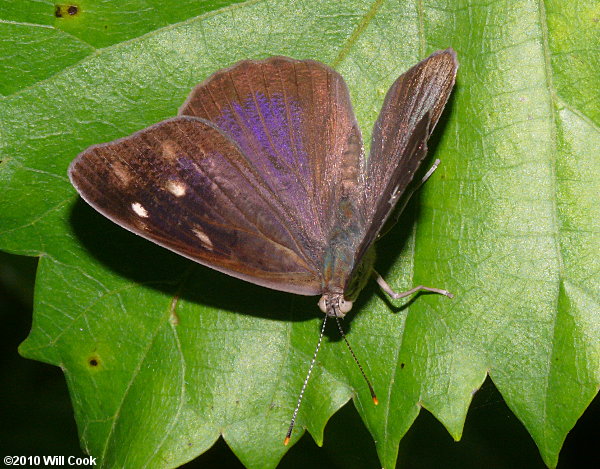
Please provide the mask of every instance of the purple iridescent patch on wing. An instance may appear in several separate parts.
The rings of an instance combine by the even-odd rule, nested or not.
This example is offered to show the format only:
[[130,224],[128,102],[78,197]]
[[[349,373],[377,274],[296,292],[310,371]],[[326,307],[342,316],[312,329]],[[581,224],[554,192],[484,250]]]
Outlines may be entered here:
[[263,93],[258,93],[241,103],[235,102],[228,108],[224,109],[216,124],[237,143],[248,160],[262,176],[270,189],[283,201],[287,201],[286,206],[302,213],[310,213],[308,204],[312,190],[312,177],[302,135],[304,126],[302,112],[297,102],[276,94],[268,98]]
[[291,100],[285,101],[281,95],[274,95],[268,98],[261,93],[256,93],[254,98],[249,98],[242,104],[236,102],[232,104],[233,111],[226,108],[217,122],[218,126],[231,135],[247,156],[251,157],[253,163],[268,164],[277,169],[282,167],[293,168],[300,171],[297,176],[310,179],[306,153],[303,148],[302,135],[303,122],[301,111],[297,103]]

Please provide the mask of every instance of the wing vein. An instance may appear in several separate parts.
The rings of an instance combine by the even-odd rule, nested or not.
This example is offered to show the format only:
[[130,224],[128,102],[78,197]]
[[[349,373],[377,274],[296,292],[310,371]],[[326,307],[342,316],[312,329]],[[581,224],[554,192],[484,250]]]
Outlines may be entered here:
[[[284,245],[271,237],[267,236],[255,221],[250,219],[245,212],[219,183],[215,179],[211,177],[211,181],[219,191],[245,220],[256,229],[256,232],[273,243],[290,250],[294,252],[301,257],[306,265],[312,265],[310,258],[307,258],[303,250],[299,252]],[[277,214],[277,219],[281,227],[284,228],[297,247],[293,234],[289,230],[284,222]],[[253,186],[252,182],[246,178],[242,171],[241,172],[231,159],[225,160],[234,167],[240,176],[245,179],[248,184]],[[193,147],[194,145],[188,135],[179,128],[179,123],[176,124],[181,133]],[[260,193],[260,191],[254,191],[263,201],[266,205],[272,208],[266,199]],[[193,185],[191,189],[195,192],[199,199],[202,199],[201,195]],[[200,167],[193,161],[198,170],[202,172]],[[229,218],[233,226],[237,225]],[[218,214],[223,216],[225,212]],[[216,213],[214,208],[212,213]],[[271,211],[276,214],[275,210]],[[241,231],[238,227],[236,230]],[[210,207],[211,204],[206,205]]]

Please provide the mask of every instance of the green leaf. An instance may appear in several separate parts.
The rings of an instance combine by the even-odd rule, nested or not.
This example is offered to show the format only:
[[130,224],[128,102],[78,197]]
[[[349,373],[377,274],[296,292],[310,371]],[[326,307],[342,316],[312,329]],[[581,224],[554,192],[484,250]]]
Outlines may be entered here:
[[2,1],[0,69],[1,162],[0,247],[8,252],[39,256],[33,330],[20,349],[22,355],[62,367],[68,383],[84,449],[108,467],[174,467],[205,451],[221,436],[247,467],[274,467],[287,449],[281,444],[318,336],[321,318],[315,300],[266,290],[202,268],[116,227],[81,202],[65,175],[69,162],[89,145],[119,138],[175,114],[191,88],[214,71],[242,59],[279,54],[324,61],[346,77],[366,142],[387,88],[400,73],[436,49],[453,46],[461,62],[456,89],[430,149],[443,162],[404,215],[399,226],[381,242],[377,267],[396,290],[423,284],[447,288],[457,296],[452,300],[426,294],[393,306],[372,284],[363,292],[347,324],[349,338],[378,393],[380,405],[374,407],[359,371],[333,328],[328,334],[303,401],[293,442],[306,427],[320,445],[327,419],[351,397],[374,439],[383,467],[395,466],[399,442],[424,406],[458,439],[473,394],[489,374],[506,401],[531,434],[548,466],[555,466],[564,438],[597,392],[600,381],[599,263],[600,123],[599,5],[594,1],[402,2],[321,1],[171,2],[126,1],[80,2],[76,13],[57,17],[55,3]]

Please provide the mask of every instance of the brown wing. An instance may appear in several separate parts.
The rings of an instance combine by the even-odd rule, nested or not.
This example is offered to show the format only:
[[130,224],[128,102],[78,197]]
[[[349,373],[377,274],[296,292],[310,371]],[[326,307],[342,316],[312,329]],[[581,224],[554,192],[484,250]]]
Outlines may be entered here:
[[[260,176],[265,187],[275,196],[287,221],[298,225],[295,229],[305,236],[316,265],[322,266],[326,248],[338,221],[340,202],[344,197],[363,198],[363,188],[359,180],[363,166],[362,138],[353,113],[346,84],[338,73],[323,64],[309,60],[295,60],[283,57],[274,57],[261,61],[243,61],[230,68],[219,71],[194,89],[180,110],[180,114],[200,117],[214,123],[238,144],[249,163]],[[364,214],[354,214],[364,219]]]
[[369,228],[357,251],[355,266],[359,264],[360,260],[375,239],[393,210],[399,197],[407,188],[424,159],[427,151],[427,141],[437,123],[454,85],[458,64],[455,52],[451,49],[436,52],[410,69],[398,78],[387,93],[381,112],[374,126],[370,155],[367,164],[367,204],[369,211]]
[[93,146],[82,153],[72,162],[69,171],[71,182],[86,201],[99,212],[126,229],[193,260],[233,276],[270,288],[314,296],[322,291],[319,273],[303,240],[299,238],[296,226],[285,218],[281,204],[269,198],[269,191],[262,187],[264,179],[248,161],[238,146],[211,123],[192,117],[178,117],[160,123],[114,142]]
[[[368,162],[367,176],[369,181],[369,195],[373,208],[382,200],[391,195],[388,189],[398,187],[398,192],[404,192],[422,161],[423,153],[419,159],[408,142],[414,141],[416,131],[428,130],[419,140],[426,142],[438,121],[452,90],[458,65],[455,52],[451,49],[434,53],[399,77],[387,93],[380,115],[374,126],[370,156]],[[421,125],[422,120],[428,116],[429,125]]]

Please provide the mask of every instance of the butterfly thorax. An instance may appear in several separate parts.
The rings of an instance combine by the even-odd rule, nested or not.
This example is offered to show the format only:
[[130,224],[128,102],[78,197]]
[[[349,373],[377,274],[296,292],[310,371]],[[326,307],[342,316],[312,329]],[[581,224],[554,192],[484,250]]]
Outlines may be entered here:
[[[343,317],[351,310],[353,302],[367,281],[374,262],[374,252],[371,248],[362,259],[357,259],[357,246],[364,237],[365,225],[360,205],[360,197],[357,193],[341,198],[335,223],[331,231],[324,258],[323,269],[323,293],[319,303],[320,309],[329,316],[336,317]],[[356,183],[349,191],[358,192],[360,186]]]
[[373,271],[375,260],[375,246],[372,245],[354,267],[346,283],[344,290],[344,294],[345,298],[351,301],[355,301],[362,289],[363,289],[370,278]]

